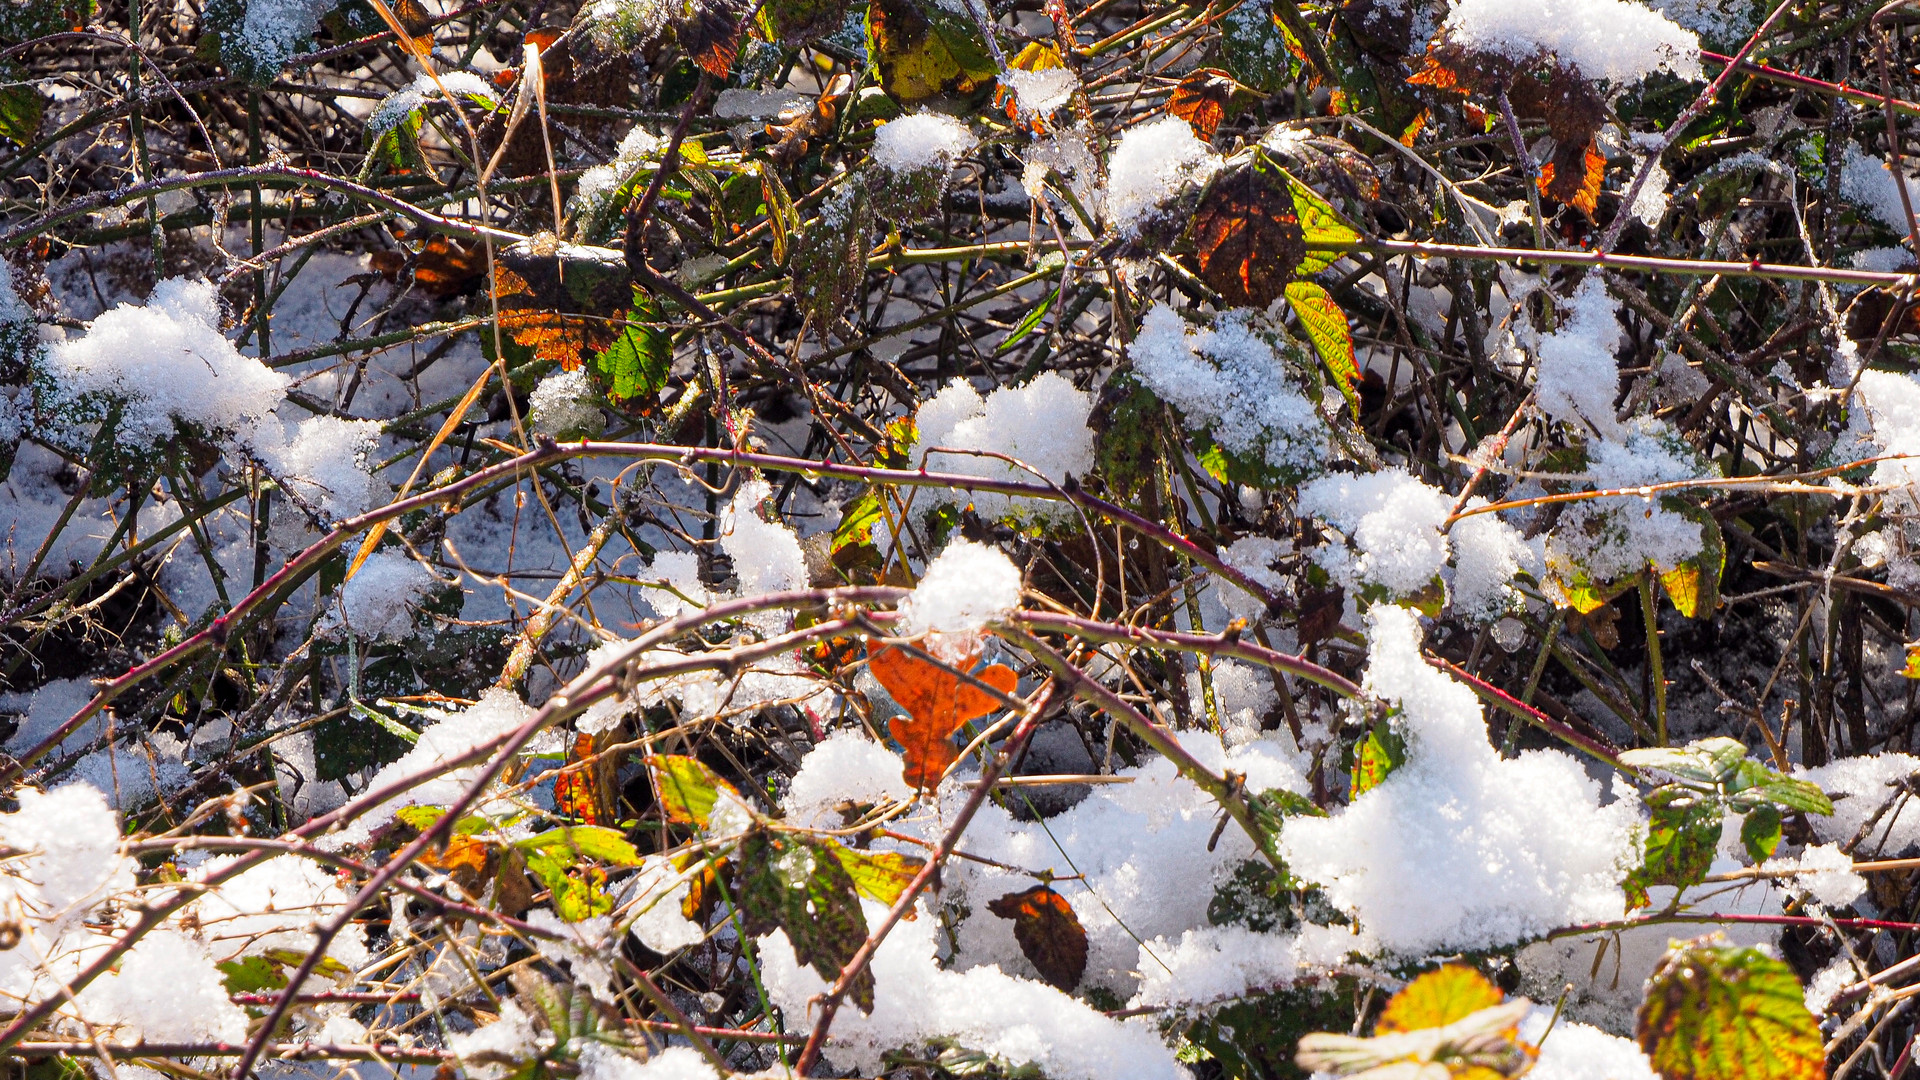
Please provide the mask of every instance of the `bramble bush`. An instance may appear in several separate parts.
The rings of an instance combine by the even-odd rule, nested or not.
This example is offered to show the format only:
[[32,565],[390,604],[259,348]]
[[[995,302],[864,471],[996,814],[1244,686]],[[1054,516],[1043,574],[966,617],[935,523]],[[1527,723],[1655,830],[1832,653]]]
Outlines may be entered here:
[[1920,301],[1916,301],[1920,8],[1836,0],[474,0],[4,0],[0,42],[0,1052],[22,1080],[372,1076],[704,1080],[738,1075],[983,1078],[1716,1080],[1909,1076],[1920,974],[1920,629]]

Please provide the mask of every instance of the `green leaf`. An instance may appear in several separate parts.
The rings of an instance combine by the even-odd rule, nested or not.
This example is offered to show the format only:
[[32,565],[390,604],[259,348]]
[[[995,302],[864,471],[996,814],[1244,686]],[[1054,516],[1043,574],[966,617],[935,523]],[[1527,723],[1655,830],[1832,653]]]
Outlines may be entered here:
[[879,852],[850,848],[827,838],[822,844],[837,857],[859,895],[889,906],[893,905],[925,864],[924,860],[898,852]]
[[845,549],[873,543],[873,529],[885,521],[881,499],[877,490],[869,487],[846,506],[830,541],[830,550],[835,556]]
[[1629,876],[1629,887],[1643,905],[1646,886],[1667,885],[1682,889],[1696,884],[1709,872],[1721,833],[1723,805],[1717,796],[1707,795],[1680,785],[1667,785],[1650,792],[1645,801],[1652,813],[1645,842],[1643,865]]
[[1774,805],[1764,804],[1750,811],[1744,819],[1741,830],[1742,843],[1753,862],[1758,863],[1770,859],[1782,839],[1782,815]]
[[896,100],[910,104],[943,93],[968,94],[990,83],[999,73],[998,65],[973,20],[940,4],[908,0],[871,0],[868,9],[868,53],[878,68],[881,88]]
[[1012,348],[1021,340],[1038,328],[1048,312],[1053,308],[1059,296],[1059,289],[1057,285],[1051,292],[1031,309],[996,348],[996,353],[1002,353]]
[[624,867],[639,866],[643,860],[634,845],[617,830],[601,826],[568,826],[554,829],[513,842],[513,846],[527,852],[530,857],[563,857],[570,864],[585,858]]
[[668,821],[705,828],[722,788],[738,797],[738,793],[732,786],[695,758],[679,755],[656,755],[647,759],[656,781],[663,811]]
[[1405,741],[1382,719],[1373,725],[1364,739],[1355,746],[1352,773],[1352,796],[1356,798],[1379,786],[1392,771],[1404,763],[1406,755]]
[[22,146],[28,144],[38,132],[47,107],[47,101],[31,83],[12,81],[24,77],[24,73],[12,65],[0,66],[0,80],[5,80],[6,85],[0,87],[0,134]]
[[1328,202],[1290,173],[1285,173],[1307,252],[1293,271],[1296,276],[1304,278],[1325,269],[1347,253],[1361,237]]
[[641,290],[635,288],[632,308],[620,333],[609,347],[594,358],[593,369],[598,375],[608,399],[616,404],[637,398],[652,398],[664,387],[671,371],[672,352],[670,335],[658,328],[664,318],[656,301]]
[[[758,936],[780,927],[786,932],[798,961],[811,967],[824,979],[832,983],[865,941],[867,930],[856,887],[841,860],[829,849],[796,834],[777,834],[758,828],[742,840],[739,906],[747,935]],[[874,981],[869,968],[849,988],[854,1001],[867,1014],[874,1008]]]
[[280,964],[266,956],[254,955],[218,962],[214,965],[222,974],[222,984],[229,994],[254,993],[265,990],[285,988],[289,982]]
[[1254,88],[1264,94],[1273,94],[1285,88],[1298,68],[1298,62],[1288,48],[1285,30],[1273,20],[1270,0],[1247,0],[1219,18],[1222,66],[1238,81]]
[[1823,1042],[1815,1021],[1804,1004],[1803,990],[1789,966],[1756,948],[1732,948],[1720,934],[1676,945],[1655,968],[1637,1018],[1636,1038],[1655,1071],[1666,1080],[1820,1080],[1826,1075]]
[[1324,287],[1314,282],[1296,281],[1286,285],[1285,295],[1314,348],[1357,416],[1359,405],[1354,387],[1359,377],[1351,333],[1346,314]]
[[1815,783],[1786,776],[1769,770],[1770,774],[1766,780],[1755,785],[1751,790],[1786,810],[1794,810],[1830,817],[1834,809],[1831,799]]
[[1732,738],[1717,736],[1692,742],[1682,747],[1660,747],[1629,750],[1620,755],[1621,762],[1637,769],[1659,769],[1686,780],[1715,785],[1726,783],[1738,775],[1747,753],[1746,745]]

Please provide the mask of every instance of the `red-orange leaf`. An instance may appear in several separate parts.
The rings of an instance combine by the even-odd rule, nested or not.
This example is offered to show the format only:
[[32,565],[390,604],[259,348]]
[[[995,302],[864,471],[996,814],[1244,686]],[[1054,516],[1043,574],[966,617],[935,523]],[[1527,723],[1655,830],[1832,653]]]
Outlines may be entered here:
[[554,792],[556,810],[562,816],[577,819],[591,825],[602,824],[602,818],[598,810],[599,802],[596,791],[593,763],[593,735],[581,732],[577,737],[566,766],[556,776]]
[[1551,161],[1543,166],[1538,185],[1542,195],[1578,209],[1591,218],[1595,212],[1604,174],[1605,160],[1590,139],[1585,146],[1562,144]]
[[[905,751],[903,777],[917,791],[933,791],[948,768],[959,758],[951,737],[968,721],[998,709],[1001,701],[986,691],[925,660],[891,646],[876,650],[869,644],[869,665],[875,677],[909,716],[891,720],[889,730]],[[1017,686],[1017,675],[1011,668],[995,664],[973,675],[977,680],[1008,694]],[[975,654],[953,666],[965,670],[978,658]]]
[[994,915],[1014,921],[1014,933],[1023,953],[1047,982],[1063,992],[1071,993],[1077,986],[1085,970],[1088,954],[1087,934],[1072,908],[1060,894],[1043,884],[1022,892],[1006,894],[988,903],[988,908]]
[[1236,92],[1244,89],[1229,73],[1218,69],[1204,68],[1195,70],[1182,78],[1169,98],[1166,107],[1169,113],[1187,121],[1201,140],[1211,140],[1221,123],[1226,119],[1229,106]]
[[1202,279],[1220,293],[1229,305],[1263,307],[1279,297],[1305,254],[1305,237],[1287,178],[1278,166],[1257,151],[1247,162],[1216,180],[1200,202],[1192,222],[1196,262]]

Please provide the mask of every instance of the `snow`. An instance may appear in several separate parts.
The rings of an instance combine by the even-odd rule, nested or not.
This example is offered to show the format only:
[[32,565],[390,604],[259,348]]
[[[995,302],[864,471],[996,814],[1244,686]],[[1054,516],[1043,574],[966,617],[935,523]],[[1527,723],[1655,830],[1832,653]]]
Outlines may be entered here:
[[51,345],[45,363],[57,386],[51,409],[78,417],[95,394],[127,403],[118,428],[119,441],[149,451],[174,434],[177,423],[193,424],[212,432],[234,433],[267,416],[282,399],[289,380],[254,358],[241,355],[220,331],[220,302],[212,284],[175,277],[158,283],[146,305],[122,304],[96,318],[84,335]]
[[611,162],[586,169],[577,182],[572,211],[576,216],[597,211],[609,201],[619,188],[631,180],[643,164],[664,150],[666,140],[637,125],[623,137]]
[[1139,991],[1129,1003],[1129,1007],[1200,1005],[1283,987],[1304,976],[1324,973],[1338,966],[1350,953],[1368,951],[1372,943],[1349,928],[1304,924],[1298,933],[1257,932],[1240,926],[1204,927],[1185,931],[1176,942],[1159,937],[1142,945],[1139,966],[1143,976]]
[[534,431],[557,437],[584,432],[595,433],[604,426],[604,416],[590,376],[584,368],[571,371],[556,371],[543,378],[529,396],[529,421]]
[[[1058,373],[1047,371],[1023,386],[997,388],[984,397],[963,379],[955,379],[916,412],[917,440],[911,454],[917,464],[924,450],[926,469],[1030,484],[1084,476],[1095,466],[1093,433],[1087,426],[1094,399]],[[977,491],[970,497],[980,516],[994,520],[1011,515],[1064,521],[1077,518],[1070,505],[1062,501],[1037,501]],[[935,453],[933,448],[1005,454],[1039,472],[975,453]]]
[[[12,753],[19,753],[36,745],[83,708],[96,692],[91,682],[85,679],[53,680],[30,692],[0,692],[0,712],[18,712],[24,714],[13,736],[6,741],[5,748]],[[104,718],[97,716],[61,742],[55,753],[73,753],[96,739],[105,731]]]
[[858,804],[904,803],[910,801],[914,791],[903,781],[900,758],[880,744],[853,730],[836,733],[812,747],[792,780],[781,804],[791,822],[802,828],[839,828],[843,824],[837,807],[844,802]]
[[739,583],[738,592],[744,597],[805,588],[808,581],[805,558],[796,533],[786,525],[761,517],[761,506],[773,496],[771,486],[763,479],[754,479],[741,485],[720,518],[721,546],[731,560]]
[[[1868,369],[1860,374],[1857,395],[1874,442],[1884,455],[1920,455],[1920,380],[1912,375]],[[1890,487],[1885,497],[1893,505],[1911,513],[1920,506],[1915,497],[1916,484],[1920,484],[1920,464],[1910,458],[1878,462],[1874,467],[1873,483]]]
[[163,929],[146,934],[125,956],[117,971],[91,983],[81,994],[82,1008],[90,1021],[117,1026],[115,1041],[191,1042],[212,1041],[237,1042],[247,1036],[248,1014],[231,1002],[205,945],[177,930]]
[[433,74],[422,73],[410,84],[384,98],[365,122],[370,135],[380,135],[400,124],[405,117],[433,101],[444,99],[447,94],[478,100],[490,104],[498,102],[497,90],[488,80],[473,72],[450,70]]
[[[1859,205],[1882,224],[1904,237],[1910,230],[1905,208],[1900,195],[1900,186],[1893,173],[1891,164],[1860,149],[1856,144],[1848,143],[1841,159],[1840,193],[1842,197]],[[1920,214],[1920,187],[1910,175],[1906,180],[1908,196]]]
[[1810,845],[1796,857],[1770,859],[1763,866],[1769,870],[1797,870],[1802,872],[1784,878],[1782,884],[1790,891],[1829,909],[1847,907],[1866,893],[1867,885],[1866,879],[1852,870],[1853,860],[1835,843],[1819,845]]
[[1058,67],[1032,71],[1009,69],[999,75],[1000,83],[1012,92],[1018,113],[1023,120],[1043,120],[1067,104],[1080,85],[1076,76],[1066,68]]
[[1298,498],[1299,514],[1317,516],[1347,536],[1352,548],[1333,542],[1315,552],[1315,557],[1337,581],[1352,587],[1377,586],[1396,596],[1412,596],[1430,587],[1449,557],[1449,542],[1441,529],[1452,508],[1453,498],[1396,467],[1365,475],[1331,474],[1301,486]]
[[1332,902],[1351,913],[1391,954],[1414,955],[1432,951],[1489,949],[1516,943],[1560,926],[1622,917],[1626,902],[1618,882],[1636,854],[1637,802],[1601,806],[1599,787],[1569,755],[1548,749],[1504,760],[1489,743],[1481,708],[1472,691],[1429,666],[1421,655],[1417,618],[1406,609],[1381,605],[1369,611],[1370,660],[1365,688],[1402,709],[1393,722],[1408,742],[1407,761],[1380,784],[1328,818],[1293,818],[1278,841],[1293,872],[1322,886]]
[[904,631],[909,637],[928,632],[976,639],[985,627],[1018,607],[1021,596],[1021,572],[1006,555],[988,545],[959,539],[949,545],[934,559],[904,604],[905,620]]
[[[1259,536],[1247,536],[1237,540],[1219,552],[1222,560],[1271,592],[1285,596],[1290,589],[1286,574],[1275,568],[1275,564],[1292,553],[1292,543]],[[1266,616],[1266,602],[1233,582],[1216,576],[1213,587],[1221,604],[1231,617],[1259,622]]]
[[413,611],[422,597],[438,583],[426,567],[409,556],[404,549],[390,547],[375,551],[352,577],[341,586],[338,608],[333,613],[332,629],[342,630],[364,640],[399,640],[414,633]]
[[976,146],[978,140],[964,123],[951,117],[923,111],[884,123],[875,135],[871,153],[875,162],[896,173],[907,173],[936,168],[943,170],[951,168],[958,159]]
[[1806,987],[1804,999],[1807,1008],[1817,1019],[1823,1015],[1836,996],[1844,989],[1860,980],[1853,961],[1844,948],[1841,953],[1815,974]]
[[[1308,474],[1324,468],[1332,449],[1325,423],[1301,389],[1301,383],[1276,347],[1279,336],[1263,325],[1260,313],[1237,308],[1220,314],[1211,326],[1195,326],[1172,308],[1161,303],[1149,310],[1127,352],[1136,376],[1150,391],[1183,413],[1189,425],[1204,429],[1223,449],[1290,474]],[[1175,120],[1181,131],[1188,131],[1184,122]]]
[[323,17],[336,7],[338,0],[248,0],[235,46],[263,73],[276,73],[292,59],[296,52],[308,46]]
[[685,917],[681,905],[689,892],[689,885],[667,857],[648,854],[639,870],[615,886],[618,909],[628,921],[627,929],[645,946],[665,955],[698,943],[706,937],[701,926]]
[[1526,1075],[1533,1080],[1660,1080],[1636,1042],[1563,1017],[1553,1023],[1553,1007],[1538,1004],[1520,1022],[1521,1039],[1539,1046],[1540,1053],[1533,1067]]
[[691,1047],[671,1046],[652,1054],[646,1061],[642,1062],[603,1043],[587,1041],[579,1053],[581,1080],[717,1080],[718,1075],[705,1057]]
[[370,475],[370,459],[378,444],[382,426],[377,421],[348,419],[327,415],[312,416],[289,426],[276,415],[263,421],[249,433],[250,447],[272,476],[279,480],[291,496],[331,520],[354,516],[383,504],[391,493],[390,486]]
[[517,1071],[511,1063],[531,1058],[553,1045],[553,1036],[535,1028],[531,1018],[509,997],[501,1000],[497,1019],[469,1033],[452,1034],[447,1040],[448,1049],[460,1060],[463,1070],[477,1080],[504,1080]]
[[[1569,503],[1545,544],[1546,563],[1556,578],[1548,583],[1550,593],[1564,591],[1564,586],[1584,578],[1597,583],[1611,582],[1651,565],[1664,573],[1703,552],[1703,525],[1662,505],[1659,496],[1620,495]],[[1620,428],[1623,438],[1595,440],[1588,445],[1592,486],[1602,490],[1620,490],[1710,476],[1710,470],[1692,456],[1674,432],[1662,422],[1644,416]]]
[[[218,960],[264,955],[276,949],[303,953],[314,946],[313,924],[336,915],[357,891],[315,862],[295,856],[281,856],[248,869],[205,893],[190,909]],[[356,931],[350,930],[334,937],[327,956],[354,970],[366,963],[367,950]],[[190,877],[201,882],[235,862],[238,856],[215,856],[200,864]]]
[[1168,116],[1131,129],[1122,135],[1109,160],[1104,212],[1109,226],[1117,235],[1133,235],[1149,216],[1187,187],[1204,183],[1221,167],[1223,159],[1194,135],[1188,123],[1176,117]]
[[[1495,618],[1519,607],[1524,601],[1521,593],[1510,585],[1513,578],[1524,569],[1538,574],[1543,562],[1543,541],[1528,542],[1519,531],[1492,513],[1483,513],[1456,520],[1448,535],[1456,559],[1450,596],[1455,613],[1482,621]],[[1475,497],[1467,503],[1467,510],[1486,505],[1486,500]]]
[[1451,43],[1527,63],[1541,53],[1552,53],[1590,79],[1605,79],[1618,83],[1633,83],[1661,69],[1689,79],[1700,75],[1698,36],[1644,5],[1625,0],[1460,0],[1452,5],[1444,30]]
[[[520,728],[532,715],[532,710],[509,690],[490,688],[476,705],[457,713],[428,709],[439,718],[420,733],[415,744],[408,752],[376,773],[362,790],[378,790],[391,783],[411,777]],[[333,847],[365,842],[375,830],[390,821],[399,810],[416,805],[451,806],[480,777],[484,760],[444,772],[388,799],[359,817],[353,824],[326,839]],[[473,809],[477,813],[488,813],[489,806],[484,801]]]
[[[1854,850],[1861,857],[1893,857],[1920,848],[1920,806],[1898,786],[1902,781],[1920,774],[1920,759],[1900,752],[1837,759],[1822,767],[1795,769],[1795,775],[1818,785],[1833,798],[1834,811],[1831,816],[1807,816],[1818,839],[1824,843],[1851,843],[1871,819],[1880,814],[1876,823]],[[1881,807],[1891,801],[1892,807],[1880,815]]]
[[780,89],[762,91],[742,88],[728,88],[720,91],[713,102],[713,114],[723,120],[789,120],[807,111],[811,103],[806,96],[796,91]]
[[1613,354],[1621,333],[1602,274],[1592,273],[1582,282],[1568,302],[1571,309],[1563,325],[1542,340],[1538,348],[1539,363],[1535,391],[1536,403],[1550,417],[1577,427],[1586,426],[1603,436],[1614,435],[1621,430],[1612,405],[1618,390],[1618,367]]
[[[898,923],[872,957],[876,1007],[869,1016],[850,1006],[838,1012],[824,1055],[836,1070],[857,1069],[864,1075],[878,1075],[883,1052],[902,1047],[918,1048],[931,1038],[949,1038],[961,1046],[1021,1064],[1029,1063],[1056,1080],[1108,1080],[1123,1076],[1140,1080],[1179,1080],[1186,1074],[1149,1024],[1114,1021],[1088,1005],[1042,983],[1008,976],[993,964],[958,972],[940,967],[935,957],[936,918],[924,910],[917,919]],[[798,965],[784,930],[759,938],[763,980],[770,1000],[790,1017],[809,1016],[808,1003],[827,989],[824,982],[811,968]],[[881,906],[863,902],[869,927],[885,913]]]

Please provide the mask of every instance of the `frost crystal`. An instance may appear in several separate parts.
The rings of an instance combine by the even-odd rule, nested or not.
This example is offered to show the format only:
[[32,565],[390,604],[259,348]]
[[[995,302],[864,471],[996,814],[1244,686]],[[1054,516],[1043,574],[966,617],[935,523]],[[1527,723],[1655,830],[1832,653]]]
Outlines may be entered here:
[[484,78],[472,72],[460,71],[443,71],[436,76],[423,73],[407,86],[387,96],[367,119],[367,129],[371,135],[381,134],[397,126],[404,118],[432,101],[444,99],[443,86],[446,94],[476,99],[488,103],[496,103],[498,99],[494,86]]
[[1169,306],[1158,305],[1149,311],[1128,351],[1136,377],[1156,395],[1181,411],[1192,425],[1206,429],[1216,443],[1228,451],[1294,474],[1318,472],[1332,452],[1326,426],[1272,341],[1256,327],[1258,313],[1242,308],[1222,313],[1211,328],[1194,326]]
[[572,371],[557,371],[544,378],[529,396],[529,421],[536,431],[558,437],[569,433],[592,432],[604,425],[604,417],[591,380],[585,368]]
[[1453,43],[1525,62],[1546,51],[1575,66],[1588,78],[1631,84],[1660,69],[1687,78],[1699,77],[1699,38],[1652,9],[1629,0],[1460,0],[1453,5],[1444,29]]
[[[1856,144],[1848,143],[1841,161],[1840,195],[1860,205],[1885,226],[1904,236],[1909,232],[1908,216],[1900,195],[1900,183],[1896,180],[1890,163],[1864,152]],[[1915,205],[1916,212],[1920,212],[1920,187],[1911,176],[1905,181],[1909,197]]]
[[1190,126],[1178,117],[1168,116],[1129,130],[1121,138],[1110,159],[1105,204],[1107,223],[1117,234],[1132,235],[1151,213],[1190,185],[1205,183],[1222,164],[1222,159],[1192,133]]
[[[1024,386],[997,389],[984,398],[966,382],[957,378],[916,413],[918,439],[912,454],[917,464],[924,449],[927,469],[1032,484],[1044,478],[1058,484],[1070,476],[1084,476],[1094,467],[1093,432],[1086,426],[1094,400],[1056,372],[1045,372]],[[1015,512],[1032,517],[1066,519],[1074,513],[1066,502],[1040,502],[978,491],[971,499],[982,517],[999,518]],[[985,451],[1006,455],[1034,469],[1019,468],[999,458],[972,454],[932,452],[937,448],[953,451]]]

